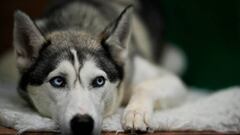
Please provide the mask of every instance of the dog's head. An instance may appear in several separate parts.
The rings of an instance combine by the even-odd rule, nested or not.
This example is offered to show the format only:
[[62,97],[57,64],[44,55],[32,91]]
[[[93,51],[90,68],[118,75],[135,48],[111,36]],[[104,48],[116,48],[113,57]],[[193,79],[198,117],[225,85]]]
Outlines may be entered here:
[[19,86],[20,91],[24,91],[27,96],[30,100],[32,104],[41,114],[52,118],[59,122],[61,130],[65,134],[100,134],[102,120],[105,115],[110,113],[116,107],[119,102],[118,94],[120,91],[122,82],[124,75],[124,64],[128,39],[130,34],[130,14],[131,8],[126,8],[117,19],[108,26],[97,36],[91,35],[87,33],[76,31],[58,31],[43,35],[40,30],[26,14],[20,11],[15,12],[14,37],[14,45],[16,52],[17,62],[17,66],[21,76]]

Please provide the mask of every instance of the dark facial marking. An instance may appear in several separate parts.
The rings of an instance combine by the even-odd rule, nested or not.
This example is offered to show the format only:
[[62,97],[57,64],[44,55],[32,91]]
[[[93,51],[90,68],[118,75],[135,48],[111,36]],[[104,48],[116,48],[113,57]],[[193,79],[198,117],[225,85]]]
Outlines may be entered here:
[[42,48],[39,53],[39,57],[37,58],[35,58],[35,63],[27,70],[23,73],[22,74],[22,75],[19,82],[19,89],[24,90],[26,90],[26,88],[28,84],[35,85],[41,85],[44,81],[45,79],[52,70],[54,70],[59,62],[64,59],[67,59],[71,61],[71,54],[68,48],[62,48],[60,49],[56,47],[54,48],[49,49],[50,45],[51,42],[49,40]]
[[[97,64],[97,66],[103,70],[107,75],[107,76],[111,82],[117,81],[118,79],[122,79],[123,77],[122,71],[123,69],[115,63],[112,59],[103,48],[94,49],[90,48],[83,48],[77,47],[79,48],[76,48],[79,60],[84,61],[86,58],[86,56],[89,56],[93,58]],[[83,62],[82,64],[84,64]]]
[[104,71],[106,72],[108,77],[110,81],[114,82],[118,80],[122,80],[123,78],[123,67],[117,64],[113,59],[110,54],[106,50],[102,49],[97,51],[94,57],[95,57],[95,62],[96,60],[97,66],[98,66]]

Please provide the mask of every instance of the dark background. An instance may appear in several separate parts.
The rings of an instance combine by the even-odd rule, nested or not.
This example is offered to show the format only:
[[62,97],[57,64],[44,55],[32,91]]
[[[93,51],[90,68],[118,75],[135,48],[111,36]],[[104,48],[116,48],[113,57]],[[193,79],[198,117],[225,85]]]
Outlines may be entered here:
[[[216,89],[240,84],[240,0],[163,0],[157,0],[155,1],[149,0],[149,2],[153,2],[153,5],[160,7],[159,11],[162,15],[165,23],[164,24],[165,34],[164,38],[166,41],[170,41],[176,44],[185,51],[188,59],[188,68],[183,77],[184,81],[189,85],[198,87]],[[47,4],[48,0],[9,0],[7,1],[1,1],[0,10],[0,54],[2,55],[7,50],[11,48],[12,44],[13,13],[15,9],[20,9],[29,14],[32,18],[40,16],[43,12]]]
[[216,89],[240,84],[240,19],[240,0],[162,0],[163,6],[166,16],[167,39],[177,44],[184,49],[187,54],[189,62],[188,70],[184,76],[184,80],[189,84],[201,87]]

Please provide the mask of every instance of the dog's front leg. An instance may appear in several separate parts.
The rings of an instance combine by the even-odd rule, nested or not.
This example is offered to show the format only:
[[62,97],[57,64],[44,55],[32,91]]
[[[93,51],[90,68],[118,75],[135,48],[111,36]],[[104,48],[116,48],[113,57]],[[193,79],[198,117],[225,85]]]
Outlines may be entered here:
[[155,108],[160,108],[162,109],[170,107],[177,105],[182,102],[186,93],[186,89],[182,83],[176,76],[168,74],[164,74],[166,75],[149,80],[143,82],[133,88],[132,96],[124,112],[122,119],[122,124],[124,129],[127,130],[135,130],[146,131],[150,129],[154,130],[157,126],[152,118],[152,114]]

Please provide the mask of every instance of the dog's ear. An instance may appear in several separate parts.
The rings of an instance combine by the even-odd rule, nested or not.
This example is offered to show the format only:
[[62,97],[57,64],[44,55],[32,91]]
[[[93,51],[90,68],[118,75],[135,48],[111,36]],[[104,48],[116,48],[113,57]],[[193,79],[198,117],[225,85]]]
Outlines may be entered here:
[[38,57],[39,51],[41,48],[41,47],[46,41],[41,33],[37,27],[27,14],[23,13],[23,12],[18,10],[18,11],[15,12],[14,17],[14,23],[13,42],[16,53],[17,63],[18,70],[21,72],[23,72],[28,68],[29,68],[36,58]]
[[102,45],[106,48],[107,48],[110,53],[114,59],[115,60],[120,64],[122,64],[124,60],[124,58],[126,54],[127,49],[127,45],[129,41],[131,30],[131,19],[133,7],[130,5],[123,10],[117,19],[108,26],[106,28],[102,34]]

